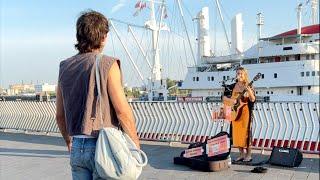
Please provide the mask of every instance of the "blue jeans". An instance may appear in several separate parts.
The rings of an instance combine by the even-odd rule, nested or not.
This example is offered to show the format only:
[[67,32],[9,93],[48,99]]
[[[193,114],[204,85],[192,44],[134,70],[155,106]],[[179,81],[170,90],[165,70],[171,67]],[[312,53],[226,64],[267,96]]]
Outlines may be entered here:
[[94,159],[95,155],[95,150],[97,138],[73,138],[72,143],[72,145],[70,157],[70,163],[72,171],[72,179],[75,180],[96,180],[100,179],[95,168],[95,163]]

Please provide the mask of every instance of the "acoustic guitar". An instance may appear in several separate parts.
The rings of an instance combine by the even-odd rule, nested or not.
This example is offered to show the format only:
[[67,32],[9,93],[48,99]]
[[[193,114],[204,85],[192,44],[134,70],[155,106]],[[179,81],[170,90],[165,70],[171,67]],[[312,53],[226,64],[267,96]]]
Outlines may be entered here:
[[[244,95],[246,91],[246,89],[242,91],[236,98],[234,97],[230,98],[236,100],[236,103],[235,104],[231,106],[231,120],[234,121],[238,120],[240,118],[242,109],[247,103],[241,101],[244,97]],[[262,73],[258,73],[248,85],[250,87],[252,86],[253,82],[258,80],[259,78],[260,80],[261,74]]]

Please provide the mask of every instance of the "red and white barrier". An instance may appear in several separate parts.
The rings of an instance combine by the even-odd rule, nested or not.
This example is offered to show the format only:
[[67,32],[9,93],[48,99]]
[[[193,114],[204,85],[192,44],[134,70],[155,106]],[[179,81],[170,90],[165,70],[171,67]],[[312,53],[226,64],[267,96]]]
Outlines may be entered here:
[[[198,142],[202,142],[218,133],[222,130],[229,131],[229,124],[223,121],[213,122],[211,119],[211,110],[221,105],[217,103],[197,102],[130,102],[130,106],[132,107],[136,121],[138,135],[141,139],[159,141],[175,141],[187,143]],[[308,153],[320,153],[319,134],[319,103],[302,103],[284,102],[282,103],[256,103],[254,111],[254,119],[252,128],[253,132],[253,147],[260,149],[270,149],[274,146],[291,147],[297,148]],[[55,102],[7,101],[0,101],[0,128],[5,129],[15,129],[32,131],[53,132],[59,132],[55,119]]]

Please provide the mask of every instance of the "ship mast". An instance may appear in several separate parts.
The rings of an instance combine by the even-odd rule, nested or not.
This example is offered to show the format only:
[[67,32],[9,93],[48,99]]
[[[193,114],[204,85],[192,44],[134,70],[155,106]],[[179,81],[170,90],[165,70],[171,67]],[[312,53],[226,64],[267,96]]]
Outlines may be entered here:
[[160,32],[162,27],[166,27],[162,23],[162,18],[164,10],[164,0],[162,0],[162,2],[160,6],[161,12],[160,21],[158,26],[157,23],[155,15],[155,9],[154,0],[149,0],[150,6],[150,20],[146,22],[146,27],[149,28],[152,32],[152,45],[153,65],[151,75],[151,79],[149,79],[148,87],[148,101],[152,101],[158,98],[163,97],[163,100],[167,101],[167,93],[166,80],[161,78],[162,70],[162,68],[160,62],[160,55],[159,53],[160,51],[158,47],[159,39]]
[[298,6],[297,11],[297,18],[298,22],[297,33],[299,39],[299,43],[301,43],[301,35],[302,21],[302,16],[301,18],[302,10],[302,4],[301,2]]
[[311,3],[312,14],[312,18],[311,20],[312,24],[317,24],[318,20],[318,15],[317,10],[318,4],[318,0],[312,0]]
[[258,13],[257,16],[257,42],[259,42],[262,34],[262,26],[264,25],[264,21],[262,13]]

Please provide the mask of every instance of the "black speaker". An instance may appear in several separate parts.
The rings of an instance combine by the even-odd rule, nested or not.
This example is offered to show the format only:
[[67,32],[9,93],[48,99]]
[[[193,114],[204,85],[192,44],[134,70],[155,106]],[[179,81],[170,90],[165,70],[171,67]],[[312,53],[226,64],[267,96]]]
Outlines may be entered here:
[[277,147],[273,147],[273,148],[269,161],[270,164],[275,165],[289,167],[298,167],[301,163],[303,159],[303,155],[302,154],[298,149],[290,148]]

